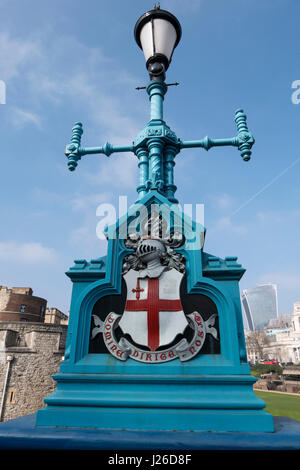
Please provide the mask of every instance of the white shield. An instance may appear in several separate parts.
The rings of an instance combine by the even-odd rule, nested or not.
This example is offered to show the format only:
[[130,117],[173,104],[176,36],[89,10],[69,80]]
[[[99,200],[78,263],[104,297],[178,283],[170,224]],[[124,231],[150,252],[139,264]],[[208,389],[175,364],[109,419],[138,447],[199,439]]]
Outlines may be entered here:
[[123,276],[127,286],[127,299],[125,309],[120,321],[119,325],[124,334],[129,334],[134,342],[138,344],[148,346],[151,350],[155,350],[159,347],[171,343],[179,333],[183,333],[188,324],[188,322],[182,308],[180,300],[180,285],[183,275],[173,268],[164,272],[157,278],[139,278],[139,272],[131,269]]

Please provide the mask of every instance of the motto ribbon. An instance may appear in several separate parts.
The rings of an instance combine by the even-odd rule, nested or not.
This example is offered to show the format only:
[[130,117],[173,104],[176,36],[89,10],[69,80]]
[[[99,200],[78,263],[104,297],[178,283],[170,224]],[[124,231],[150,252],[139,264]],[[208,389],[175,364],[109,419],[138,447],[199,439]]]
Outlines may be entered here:
[[191,359],[196,356],[204,344],[207,332],[211,334],[217,339],[217,331],[213,327],[217,315],[213,314],[206,322],[197,311],[185,316],[189,319],[190,326],[194,329],[193,339],[189,342],[184,338],[178,342],[175,346],[159,351],[146,351],[132,344],[123,337],[118,341],[115,337],[114,332],[118,325],[121,315],[110,312],[103,323],[96,315],[93,315],[96,326],[91,333],[94,338],[100,331],[103,335],[104,342],[108,350],[113,356],[122,361],[126,361],[129,357],[137,361],[145,363],[161,363],[170,361],[178,358],[183,362]]

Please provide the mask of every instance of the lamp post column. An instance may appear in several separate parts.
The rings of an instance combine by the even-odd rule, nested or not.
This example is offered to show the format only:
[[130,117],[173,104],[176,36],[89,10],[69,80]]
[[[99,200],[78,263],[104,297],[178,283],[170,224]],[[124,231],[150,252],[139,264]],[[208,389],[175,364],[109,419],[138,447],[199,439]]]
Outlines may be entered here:
[[174,162],[175,157],[178,152],[177,146],[168,144],[165,148],[164,153],[164,172],[165,188],[165,192],[166,196],[171,202],[178,203],[178,201],[175,197],[174,194],[177,188],[174,182],[174,172],[175,160]]
[[149,178],[151,181],[152,188],[162,191],[164,186],[163,157],[163,152],[164,142],[162,138],[162,130],[159,128],[155,128],[151,129],[151,126],[163,123],[163,104],[164,96],[167,91],[167,87],[164,81],[160,80],[152,80],[147,87],[147,91],[150,101],[150,121],[148,125],[148,135],[153,137],[148,140],[147,144],[149,151]]
[[164,186],[163,173],[163,164],[162,160],[163,154],[163,148],[164,144],[161,138],[150,138],[147,143],[149,151],[149,177],[151,184],[152,189],[156,189],[162,191]]
[[140,199],[144,196],[146,195],[148,186],[149,184],[148,179],[149,181],[149,153],[146,147],[141,147],[136,150],[136,154],[139,161],[138,166],[140,171],[139,172],[139,186],[137,187],[137,191]]
[[164,96],[167,91],[167,86],[164,81],[160,80],[152,80],[147,87],[147,92],[149,95],[151,105],[150,112],[150,117],[151,121],[163,121],[163,104]]

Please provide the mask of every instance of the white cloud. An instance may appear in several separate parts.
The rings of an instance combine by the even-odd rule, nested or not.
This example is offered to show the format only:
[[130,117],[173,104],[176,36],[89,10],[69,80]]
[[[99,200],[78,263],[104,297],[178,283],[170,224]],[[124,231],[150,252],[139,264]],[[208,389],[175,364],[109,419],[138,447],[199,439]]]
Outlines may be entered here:
[[214,202],[217,206],[219,208],[222,210],[226,209],[230,209],[235,205],[235,201],[233,197],[230,195],[226,193],[221,193],[223,194],[215,195],[214,194],[213,200]]
[[89,241],[90,243],[91,235],[90,227],[88,226],[83,225],[81,226],[76,228],[71,231],[71,235],[70,236],[71,242],[75,243],[75,244]]
[[113,207],[113,193],[107,192],[102,193],[78,194],[71,198],[71,206],[73,211],[78,212],[78,216],[76,220],[78,224],[78,226],[72,229],[69,234],[70,243],[78,248],[79,245],[80,249],[80,256],[89,259],[95,257],[95,253],[101,253],[106,251],[107,247],[107,242],[99,239],[96,233],[97,224],[99,223],[99,217],[96,213],[98,207],[102,204],[111,204]]
[[96,221],[90,218],[86,218],[81,226],[74,229],[70,232],[69,239],[71,244],[75,246],[77,251],[80,250],[80,258],[91,259],[100,256],[104,255],[107,251],[107,241],[99,239],[96,234]]
[[[34,200],[44,205],[48,204],[61,205],[69,202],[69,199],[67,198],[65,194],[61,194],[56,191],[52,191],[43,187],[44,188],[38,187],[33,187],[31,191],[31,194]],[[64,175],[65,173],[65,166],[64,168]]]
[[259,211],[257,214],[257,217],[259,221],[266,224],[270,224],[274,225],[278,224],[284,225],[298,222],[300,214],[299,208],[291,209],[282,211],[278,210]]
[[290,292],[297,290],[299,293],[299,299],[300,297],[300,275],[298,271],[292,271],[284,268],[280,271],[271,272],[261,275],[259,282],[260,284],[267,283],[273,283],[277,284],[279,290],[291,291]]
[[112,198],[112,193],[106,192],[108,193],[96,193],[81,195],[73,196],[70,202],[71,204],[72,210],[77,211],[84,210],[82,211],[92,210],[95,215],[96,212],[96,208],[102,203],[110,201]]
[[53,248],[49,248],[44,246],[38,242],[25,243],[9,242],[0,242],[0,260],[5,261],[23,263],[42,263],[40,262],[52,263],[57,261],[58,256],[56,252]]
[[132,189],[138,185],[138,163],[136,155],[131,155],[127,153],[121,154],[112,154],[108,159],[104,156],[98,157],[103,160],[99,164],[99,170],[92,173],[86,172],[85,176],[91,182],[99,184],[99,180],[103,184],[111,185],[120,189]]
[[1,46],[0,51],[0,71],[1,79],[5,80],[8,85],[11,79],[21,74],[24,68],[29,67],[39,58],[41,54],[38,42],[24,38],[20,39],[11,36],[6,32],[0,32],[0,42]]
[[12,107],[11,112],[11,121],[14,126],[18,128],[22,128],[29,124],[32,124],[39,128],[40,128],[41,124],[41,119],[39,115],[35,113],[21,109],[16,107]]
[[[51,47],[48,47],[47,37],[40,37],[39,48],[42,52],[31,69],[26,73],[31,92],[35,100],[42,98],[50,101],[54,104],[66,106],[70,103],[79,107],[83,106],[95,123],[95,129],[101,128],[107,139],[114,139],[113,144],[125,144],[130,144],[126,140],[135,138],[140,126],[136,117],[138,106],[134,107],[133,103],[123,91],[129,86],[133,91],[137,80],[120,67],[119,63],[105,56],[99,48],[91,48],[79,42],[76,38],[69,36],[61,36],[52,41]],[[75,49],[80,61],[72,60]]]
[[[100,128],[105,135],[106,140],[111,140],[114,145],[126,145],[130,144],[140,130],[140,126],[134,112],[128,112],[127,100],[125,95],[119,90],[119,93],[115,91],[119,88],[115,82],[114,73],[119,74],[119,71],[112,72],[109,67],[104,77],[102,72],[100,72],[100,77],[95,77],[96,70],[101,66],[101,62],[93,65],[89,64],[91,70],[87,69],[85,73],[75,68],[70,76],[60,79],[56,85],[52,84],[53,90],[60,90],[62,100],[72,99],[84,105],[91,115],[92,119],[95,123],[95,128]],[[124,91],[129,86],[133,88],[133,79],[128,78],[121,86]],[[84,56],[93,55],[93,51],[86,49]],[[43,81],[43,77],[41,77],[39,82]],[[134,103],[131,104],[134,110]],[[100,81],[102,86],[98,86]],[[109,84],[108,89],[105,84]],[[98,144],[102,145],[106,142],[104,142]],[[46,77],[47,82],[49,77]]]
[[210,232],[217,230],[219,231],[232,232],[239,235],[244,235],[248,233],[248,229],[245,225],[237,224],[233,223],[230,217],[226,216],[225,216],[218,219]]
[[[21,126],[30,123],[39,126],[46,109],[45,100],[53,106],[74,107],[82,113],[88,114],[94,128],[89,130],[97,135],[104,135],[106,140],[111,140],[114,145],[129,145],[140,130],[138,115],[141,113],[137,95],[134,90],[137,79],[121,68],[119,63],[105,56],[100,48],[92,48],[85,45],[72,36],[64,36],[52,37],[50,42],[47,31],[40,33],[28,38],[17,38],[5,32],[0,32],[0,78],[6,82],[8,92],[13,89],[13,100],[18,99],[19,90],[23,90],[19,103],[26,101],[26,107],[22,104],[15,108],[12,118],[13,124]],[[80,61],[74,60],[74,51],[80,57]],[[133,91],[130,93],[123,93],[125,89]],[[9,95],[6,101],[9,105]],[[103,145],[106,141],[97,143]]]
[[[8,86],[14,90],[13,99],[19,103],[13,107],[7,97],[10,121],[17,130],[30,125],[39,128],[47,124],[49,105],[55,108],[73,109],[74,121],[83,120],[84,133],[81,146],[102,146],[108,141],[113,145],[130,145],[141,129],[141,109],[139,96],[134,89],[138,80],[120,67],[119,63],[106,56],[100,48],[91,48],[80,42],[75,37],[66,35],[53,37],[49,40],[49,32],[40,32],[31,37],[19,39],[6,33],[0,33],[0,38],[3,42],[0,54],[0,77],[9,80]],[[81,173],[90,183],[117,188],[123,192],[138,185],[137,157],[131,153],[121,154],[112,154],[109,159],[104,155],[95,156],[92,166],[81,166]],[[73,204],[74,210],[84,203],[77,199]],[[70,134],[66,136],[66,145],[71,134],[71,128],[74,123],[70,122]],[[76,49],[76,56],[81,58],[79,62],[73,58]],[[85,119],[89,120],[87,130],[85,126]],[[92,171],[83,169],[92,167]],[[1,66],[4,71],[1,75]],[[88,159],[93,157],[82,157]]]

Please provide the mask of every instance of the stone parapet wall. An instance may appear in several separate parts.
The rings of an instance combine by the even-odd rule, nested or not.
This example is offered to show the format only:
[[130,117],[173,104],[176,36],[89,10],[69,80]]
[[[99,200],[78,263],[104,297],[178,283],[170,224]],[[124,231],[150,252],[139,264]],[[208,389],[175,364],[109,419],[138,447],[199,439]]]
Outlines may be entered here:
[[253,386],[253,388],[257,390],[268,391],[273,391],[289,393],[298,394],[299,394],[300,397],[300,381],[283,380],[280,382],[281,381],[272,382],[271,380],[263,379],[259,379]]
[[[4,421],[35,412],[44,406],[43,399],[56,389],[56,383],[51,376],[58,372],[64,353],[67,329],[67,325],[58,325],[23,322],[0,322],[0,397],[3,398],[6,374],[9,369],[7,385],[5,389],[4,405],[2,409],[2,420]],[[8,358],[13,358],[9,363]]]

